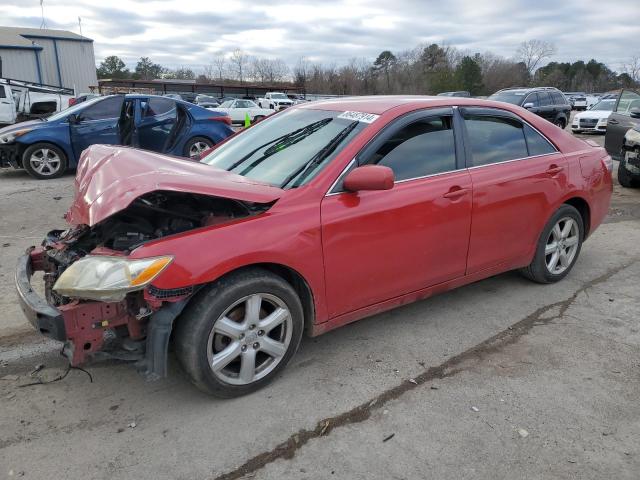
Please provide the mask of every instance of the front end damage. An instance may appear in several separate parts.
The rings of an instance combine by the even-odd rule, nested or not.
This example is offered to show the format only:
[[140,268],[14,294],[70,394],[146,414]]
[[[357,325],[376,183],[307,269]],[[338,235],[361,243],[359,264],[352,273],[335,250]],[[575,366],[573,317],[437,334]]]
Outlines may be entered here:
[[[33,326],[44,335],[64,343],[63,353],[74,367],[93,359],[109,358],[134,361],[141,372],[150,379],[166,376],[166,355],[173,322],[199,287],[195,284],[172,289],[160,289],[153,286],[153,279],[146,283],[120,290],[77,290],[78,294],[62,286],[61,276],[73,265],[75,270],[88,260],[104,259],[127,262],[131,252],[147,243],[201,228],[209,228],[263,212],[269,205],[189,193],[168,191],[154,191],[137,198],[126,208],[92,226],[80,225],[65,231],[51,231],[39,247],[32,247],[19,259],[15,281],[22,309]],[[32,287],[36,272],[43,272],[43,289]],[[81,269],[80,276],[95,278],[100,276],[96,273],[86,274]],[[43,297],[36,290],[44,290]],[[136,279],[129,278],[132,286]]]

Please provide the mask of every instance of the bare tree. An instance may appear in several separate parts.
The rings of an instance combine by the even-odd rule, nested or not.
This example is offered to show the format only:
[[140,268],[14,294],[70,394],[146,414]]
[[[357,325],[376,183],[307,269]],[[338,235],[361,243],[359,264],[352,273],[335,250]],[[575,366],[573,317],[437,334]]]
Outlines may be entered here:
[[522,61],[530,75],[532,76],[537,68],[544,59],[549,58],[556,53],[556,48],[554,44],[547,41],[533,39],[521,43],[516,52],[516,56],[517,60]]
[[216,55],[212,60],[212,65],[216,72],[218,80],[222,81],[224,78],[226,63],[227,59],[223,53]]
[[235,80],[236,79],[242,84],[244,80],[247,73],[247,68],[250,58],[247,53],[240,49],[235,49],[232,53],[229,61],[231,65]]
[[640,56],[637,55],[631,58],[630,62],[624,65],[624,70],[631,78],[631,79],[637,83],[640,83]]
[[295,82],[297,86],[306,87],[308,79],[310,73],[310,69],[309,64],[304,56],[300,57],[293,71],[294,82]]

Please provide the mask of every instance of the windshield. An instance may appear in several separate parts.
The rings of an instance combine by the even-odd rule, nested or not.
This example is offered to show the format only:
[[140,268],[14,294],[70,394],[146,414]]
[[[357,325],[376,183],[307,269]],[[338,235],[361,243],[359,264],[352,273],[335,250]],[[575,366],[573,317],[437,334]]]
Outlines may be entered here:
[[222,145],[202,160],[202,162],[246,177],[258,181],[284,188],[295,188],[305,184],[317,175],[367,124],[337,117],[343,112],[300,109],[302,110],[290,110],[277,114],[267,121],[258,123]]
[[524,90],[517,91],[509,91],[499,92],[494,94],[489,97],[489,100],[491,100],[509,103],[519,105],[524,97],[528,92]]
[[604,99],[606,100],[602,100],[590,107],[590,110],[611,111],[613,111],[615,104],[616,100],[614,99]]
[[272,95],[271,93],[271,98],[278,99],[287,99],[289,98],[285,95],[281,93],[273,93]]
[[219,105],[222,108],[230,108],[232,103],[233,103],[233,100],[228,100]]
[[64,118],[71,114],[77,113],[85,108],[90,105],[91,105],[110,97],[97,97],[80,103],[76,104],[50,116],[45,119],[47,121],[56,121]]

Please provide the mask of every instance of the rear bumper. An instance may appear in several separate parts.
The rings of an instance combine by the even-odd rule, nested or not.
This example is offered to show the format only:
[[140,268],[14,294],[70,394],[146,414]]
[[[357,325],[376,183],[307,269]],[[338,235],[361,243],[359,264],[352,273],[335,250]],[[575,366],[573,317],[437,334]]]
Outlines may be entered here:
[[15,273],[15,284],[21,308],[28,320],[36,330],[45,335],[56,340],[62,341],[66,341],[66,332],[63,315],[58,309],[50,305],[32,289],[30,281],[33,274],[33,270],[31,254],[35,251],[31,250],[19,258]]

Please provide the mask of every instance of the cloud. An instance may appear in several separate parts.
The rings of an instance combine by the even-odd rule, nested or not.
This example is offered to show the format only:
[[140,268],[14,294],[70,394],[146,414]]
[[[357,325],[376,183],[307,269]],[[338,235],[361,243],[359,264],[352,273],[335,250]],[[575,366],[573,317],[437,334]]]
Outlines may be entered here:
[[[595,0],[540,0],[534,3],[523,0],[494,0],[487,2],[464,0],[433,1],[419,0],[350,0],[298,1],[282,0],[218,2],[204,2],[197,0],[115,0],[95,7],[93,0],[58,0],[54,3],[45,2],[45,14],[48,26],[78,32],[77,16],[82,17],[83,34],[93,39],[97,61],[111,54],[120,55],[131,68],[142,55],[170,67],[188,65],[197,70],[210,63],[214,54],[240,48],[254,55],[281,58],[293,66],[301,55],[324,63],[340,65],[355,57],[373,59],[383,50],[406,51],[421,43],[444,43],[472,53],[488,51],[510,58],[523,40],[535,38],[553,41],[557,47],[556,62],[595,58],[618,70],[639,50],[632,50],[640,35],[640,24],[631,20],[632,12],[639,13],[637,0],[617,0],[604,4]],[[10,26],[38,27],[41,21],[39,3],[35,1],[14,0],[14,4],[3,6],[3,24]]]

